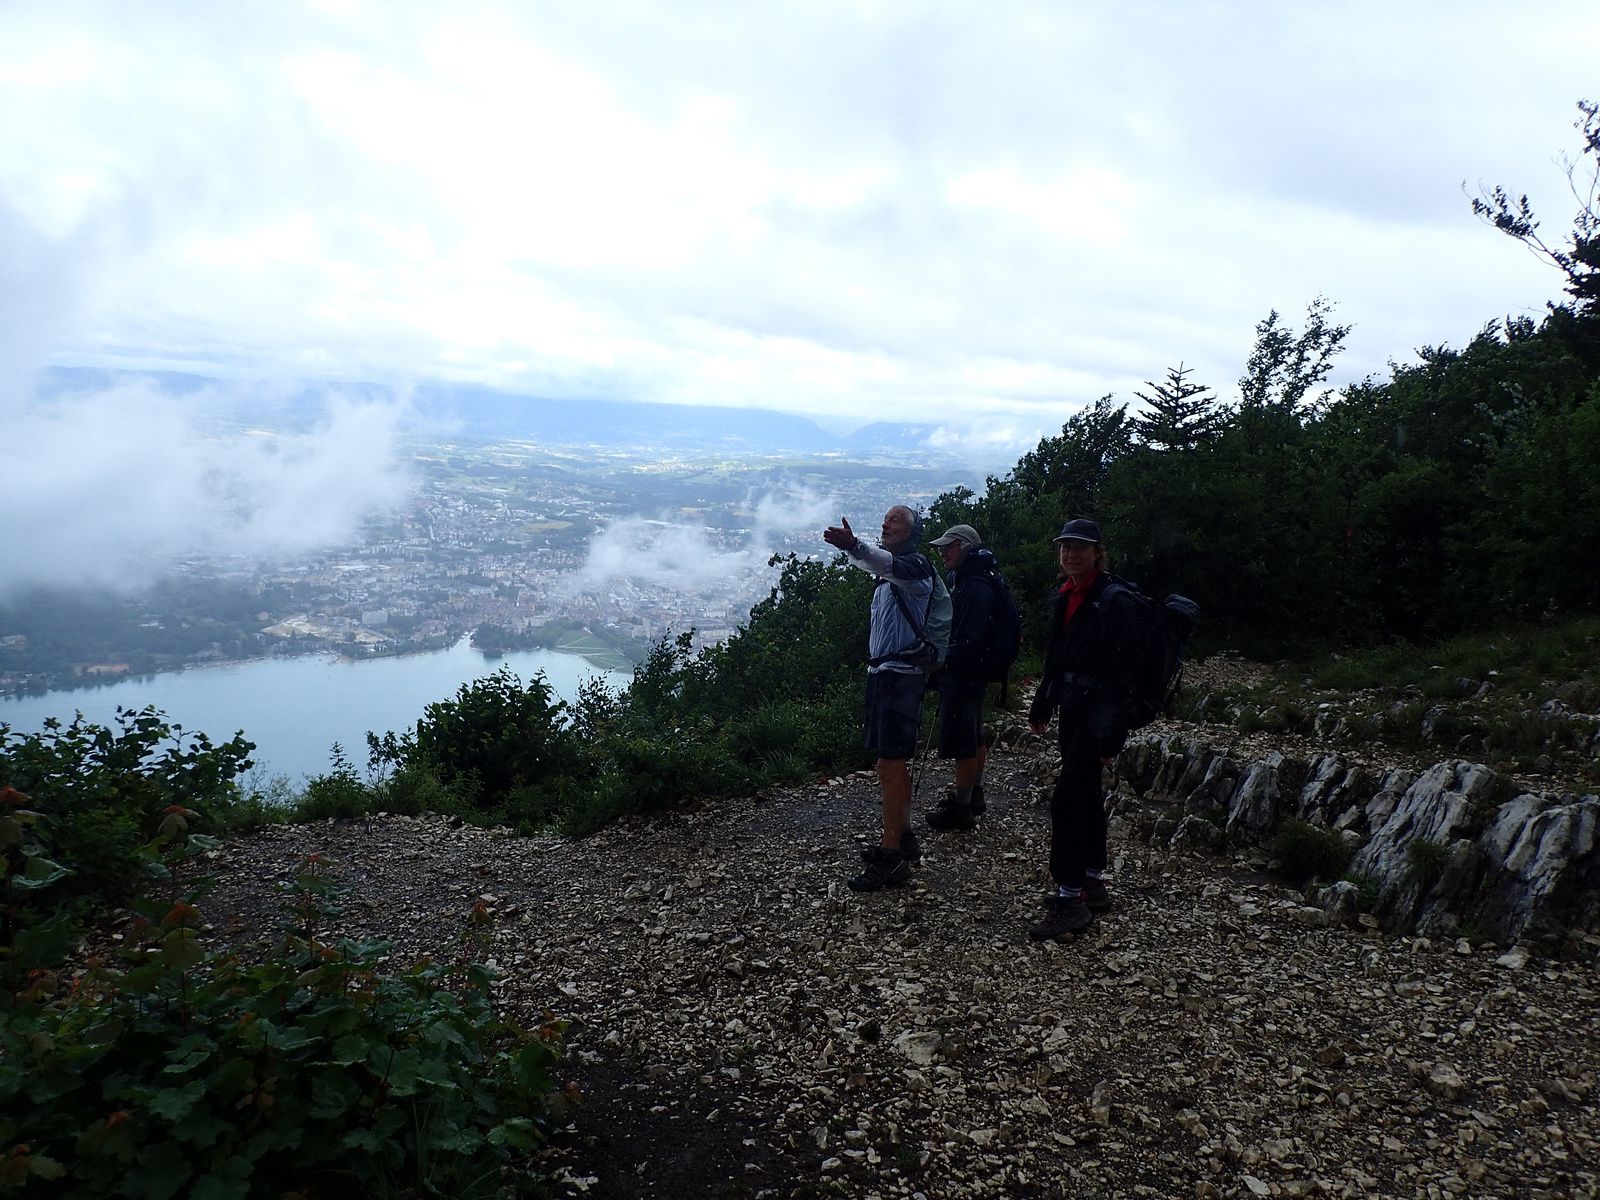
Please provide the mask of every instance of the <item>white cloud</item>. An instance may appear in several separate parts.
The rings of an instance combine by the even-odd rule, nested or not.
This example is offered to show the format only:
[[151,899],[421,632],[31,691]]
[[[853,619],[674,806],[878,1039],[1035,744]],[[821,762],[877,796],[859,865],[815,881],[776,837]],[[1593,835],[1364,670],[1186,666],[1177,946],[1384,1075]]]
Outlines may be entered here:
[[615,520],[592,537],[584,566],[564,583],[573,591],[604,589],[620,580],[691,595],[725,594],[731,590],[729,582],[763,566],[765,555],[755,546],[721,547],[710,529],[636,516]]
[[775,536],[789,535],[805,530],[820,531],[832,522],[839,502],[836,496],[819,492],[804,485],[791,483],[774,490],[747,496],[745,506],[754,515],[752,538],[757,547],[770,547]]
[[1320,292],[1356,327],[1340,373],[1354,379],[1423,343],[1463,343],[1489,318],[1559,297],[1560,278],[1472,219],[1458,185],[1482,179],[1530,193],[1552,229],[1569,214],[1554,154],[1572,146],[1573,101],[1593,90],[1587,59],[1549,50],[1600,38],[1600,11],[1577,0],[1534,6],[1508,20],[1500,4],[1225,7],[1136,3],[1101,9],[1019,0],[974,20],[966,4],[651,4],[630,0],[563,5],[325,2],[131,7],[18,2],[0,8],[0,106],[28,117],[0,124],[0,238],[60,252],[28,276],[42,293],[69,284],[27,340],[56,361],[164,362],[307,377],[474,380],[536,393],[773,406],[838,418],[963,420],[976,409],[1050,427],[1106,391],[1123,396],[1180,359],[1223,390],[1240,374],[1254,324],[1272,307],[1293,315]]
[[1091,168],[1077,170],[1056,179],[1042,180],[1029,179],[1010,167],[977,170],[949,181],[945,196],[955,206],[989,210],[1025,219],[1054,237],[1095,242],[1120,242],[1129,235],[1125,214],[1134,201],[1135,189],[1115,171]]
[[771,574],[768,561],[780,538],[812,528],[817,534],[833,520],[838,506],[836,498],[793,483],[746,496],[744,508],[751,516],[751,527],[740,536],[673,520],[635,515],[612,522],[592,537],[584,566],[564,582],[572,592],[602,590],[620,580],[690,595],[723,595],[731,593],[730,581]]
[[267,559],[350,542],[364,516],[398,507],[408,489],[395,440],[403,408],[330,398],[322,421],[309,433],[268,437],[218,432],[204,414],[212,396],[169,396],[145,381],[14,409],[8,416],[7,470],[0,474],[0,510],[8,514],[0,538],[0,559],[7,565],[0,589],[90,584],[133,589],[158,576],[172,557],[199,554]]

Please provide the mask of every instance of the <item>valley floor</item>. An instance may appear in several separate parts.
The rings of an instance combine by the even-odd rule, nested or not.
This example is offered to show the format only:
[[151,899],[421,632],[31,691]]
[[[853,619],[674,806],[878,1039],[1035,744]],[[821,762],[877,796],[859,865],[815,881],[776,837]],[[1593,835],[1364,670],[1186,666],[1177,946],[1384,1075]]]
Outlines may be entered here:
[[[1046,818],[1028,757],[997,753],[990,762],[988,815],[973,834],[925,834],[925,861],[908,886],[861,896],[843,886],[877,820],[876,781],[864,774],[606,831],[581,842],[517,838],[430,819],[382,818],[267,830],[230,846],[226,881],[205,907],[239,937],[270,936],[277,905],[273,889],[312,850],[330,854],[351,891],[343,919],[350,933],[393,937],[400,953],[447,950],[461,933],[473,897],[490,897],[505,1004],[533,1021],[548,1010],[571,1021],[563,1070],[585,1097],[547,1155],[556,1194],[592,1197],[1170,1197],[1174,1196],[1563,1197],[1600,1195],[1600,974],[1592,938],[1578,960],[1546,960],[1498,947],[1324,927],[1293,890],[1232,863],[1113,842],[1115,910],[1074,942],[1034,945],[1024,935],[1044,896]],[[931,803],[944,779],[930,770],[917,807]]]

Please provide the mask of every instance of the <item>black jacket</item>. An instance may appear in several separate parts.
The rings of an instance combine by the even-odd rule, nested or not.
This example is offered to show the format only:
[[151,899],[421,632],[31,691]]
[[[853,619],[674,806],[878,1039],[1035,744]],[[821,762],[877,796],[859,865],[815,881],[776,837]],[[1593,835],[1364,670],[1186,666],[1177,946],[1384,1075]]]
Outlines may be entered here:
[[995,587],[988,577],[998,570],[998,565],[989,549],[979,548],[968,552],[954,571],[947,574],[947,585],[952,596],[953,618],[949,645],[944,668],[950,678],[963,683],[984,683],[983,654],[988,644],[989,629],[995,605]]
[[1064,736],[1070,725],[1084,723],[1094,738],[1100,757],[1112,757],[1121,751],[1132,721],[1129,657],[1142,635],[1140,603],[1129,589],[1113,577],[1103,574],[1091,588],[1068,628],[1062,625],[1068,594],[1059,590],[1054,599],[1044,665],[1029,716],[1030,723],[1045,724],[1059,708]]

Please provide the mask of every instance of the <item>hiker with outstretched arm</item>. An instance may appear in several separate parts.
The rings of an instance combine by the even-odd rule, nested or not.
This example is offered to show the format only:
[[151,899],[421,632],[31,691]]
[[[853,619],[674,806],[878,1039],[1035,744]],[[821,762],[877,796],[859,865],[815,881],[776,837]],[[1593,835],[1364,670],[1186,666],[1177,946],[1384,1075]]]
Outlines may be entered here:
[[919,731],[926,675],[915,654],[923,638],[911,614],[927,614],[934,591],[934,571],[929,559],[915,548],[920,544],[920,521],[910,507],[892,506],[883,519],[880,546],[869,546],[854,534],[847,519],[823,532],[824,541],[847,554],[852,563],[875,577],[870,613],[866,699],[865,747],[876,756],[876,768],[882,796],[882,829],[879,844],[866,850],[864,869],[847,881],[857,891],[875,891],[888,884],[904,882],[920,852],[910,831],[911,777],[908,761],[913,755]]
[[1141,636],[1137,596],[1113,580],[1097,523],[1081,518],[1067,521],[1054,541],[1064,581],[1054,599],[1043,671],[1029,715],[1030,729],[1042,735],[1057,714],[1061,765],[1051,798],[1050,873],[1055,885],[1044,919],[1029,928],[1029,937],[1043,941],[1077,933],[1092,924],[1097,913],[1110,910],[1112,902],[1103,877],[1107,862],[1107,824],[1101,770],[1120,752],[1134,719],[1125,671],[1126,650]]
[[998,565],[972,525],[957,524],[929,544],[938,549],[947,572],[946,581],[953,601],[953,617],[947,658],[937,677],[939,697],[938,756],[954,759],[954,786],[925,817],[930,828],[941,831],[972,830],[987,807],[982,786],[982,774],[989,750],[983,739],[983,702],[989,678],[985,656],[997,604],[996,586],[989,579],[998,574]]

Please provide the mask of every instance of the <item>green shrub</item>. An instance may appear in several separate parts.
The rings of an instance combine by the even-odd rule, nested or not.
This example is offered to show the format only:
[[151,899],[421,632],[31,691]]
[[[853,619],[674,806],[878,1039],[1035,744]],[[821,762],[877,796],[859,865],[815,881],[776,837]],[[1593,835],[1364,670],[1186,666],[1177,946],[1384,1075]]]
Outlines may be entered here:
[[375,766],[426,768],[462,800],[489,813],[497,810],[514,791],[568,775],[582,774],[586,768],[584,750],[567,716],[567,706],[556,697],[541,674],[525,684],[506,667],[463,685],[454,699],[428,705],[414,732],[368,738],[370,757]]
[[455,958],[386,972],[387,944],[325,939],[320,925],[332,906],[326,866],[312,857],[296,881],[295,919],[283,947],[266,963],[249,964],[206,947],[197,899],[204,885],[180,886],[181,865],[191,847],[183,815],[169,813],[159,840],[173,894],[161,902],[142,901],[124,967],[95,963],[66,990],[36,963],[25,988],[8,990],[0,1017],[0,1193],[33,1197],[80,1196],[277,1198],[289,1193],[407,1194],[491,1197],[530,1189],[525,1156],[541,1141],[555,1099],[552,1075],[560,1026],[550,1022],[535,1036],[519,1031],[493,1011],[491,972],[476,959],[487,945],[488,910],[479,902],[465,952]]
[[1271,851],[1286,875],[1299,880],[1317,879],[1332,880],[1341,877],[1352,856],[1351,848],[1338,833],[1296,818],[1290,818],[1281,824],[1271,845]]
[[334,743],[331,752],[332,765],[328,773],[310,779],[294,808],[298,818],[305,821],[348,818],[364,815],[374,810],[374,793],[359,777],[338,743]]
[[1381,893],[1381,886],[1377,877],[1364,873],[1353,873],[1344,877],[1357,888],[1356,900],[1358,911],[1370,913],[1376,909]]
[[470,815],[470,805],[455,788],[444,782],[434,770],[424,765],[405,764],[401,766],[375,787],[375,804],[379,810],[413,816],[428,812],[464,816]]
[[1410,877],[1422,893],[1430,890],[1442,877],[1450,859],[1450,849],[1444,842],[1429,839],[1417,838],[1407,843],[1406,852]]
[[52,856],[72,872],[52,894],[52,907],[66,898],[94,904],[115,903],[128,895],[145,874],[144,831],[158,826],[165,811],[174,806],[207,813],[201,824],[220,831],[254,819],[257,809],[242,801],[236,779],[248,766],[253,745],[240,736],[216,746],[203,734],[188,734],[149,708],[141,711],[119,710],[113,726],[93,725],[80,715],[67,725],[50,718],[39,733],[18,734],[0,723],[0,786],[10,786],[30,797],[29,807],[42,815]]
[[558,823],[559,832],[568,837],[582,837],[601,829],[622,817],[639,812],[637,801],[630,788],[624,781],[611,777],[602,777],[564,809]]

